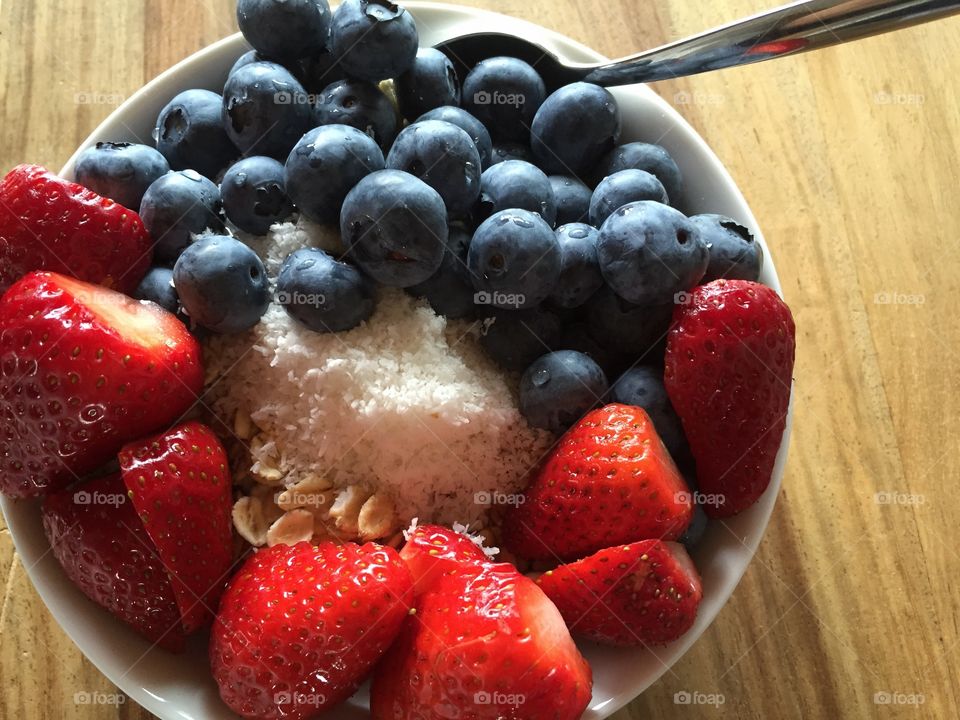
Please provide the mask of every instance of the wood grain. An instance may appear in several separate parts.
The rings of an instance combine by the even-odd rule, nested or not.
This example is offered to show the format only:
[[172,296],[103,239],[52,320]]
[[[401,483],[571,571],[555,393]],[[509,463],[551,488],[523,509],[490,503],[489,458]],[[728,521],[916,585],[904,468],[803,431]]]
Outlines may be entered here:
[[[953,20],[806,56],[654,85],[668,99],[690,99],[680,108],[732,171],[766,233],[799,327],[795,429],[784,489],[765,540],[736,594],[695,648],[658,683],[616,718],[772,718],[957,717],[960,633],[954,580],[960,575],[956,486],[960,471],[955,428],[960,415],[959,313],[960,253],[956,243],[960,217],[960,103],[955,84],[960,74],[960,21]],[[231,0],[0,0],[0,170],[28,160],[57,168],[115,104],[172,63],[235,30]],[[0,626],[0,718],[77,720],[149,717],[132,703],[116,707],[75,705],[74,692],[116,692],[59,630],[35,594],[3,528],[0,532],[0,579],[4,587]],[[552,27],[609,55],[619,55],[759,10],[761,1],[611,0],[602,4],[562,0],[485,0],[474,3]],[[682,705],[674,701],[681,692],[720,695],[723,705]],[[877,704],[878,692],[921,696],[923,705]]]

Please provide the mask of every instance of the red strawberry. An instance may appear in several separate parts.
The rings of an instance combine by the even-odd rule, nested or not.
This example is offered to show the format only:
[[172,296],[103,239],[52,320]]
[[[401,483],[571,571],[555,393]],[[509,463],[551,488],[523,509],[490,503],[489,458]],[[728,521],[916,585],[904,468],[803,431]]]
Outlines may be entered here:
[[473,572],[444,575],[418,601],[416,613],[408,619],[400,636],[376,670],[371,691],[371,713],[374,720],[446,720],[450,718],[470,718],[474,720],[578,720],[590,701],[592,684],[591,671],[574,644],[559,612],[534,582],[506,563],[476,567]]
[[431,586],[443,575],[453,572],[464,566],[468,567],[487,562],[488,558],[485,552],[467,536],[444,527],[435,525],[417,526],[410,534],[399,554],[410,570],[413,578],[415,595],[419,596]]
[[505,518],[503,539],[506,546],[522,558],[545,560],[574,560],[607,547],[649,538],[674,540],[680,537],[690,523],[693,510],[688,488],[643,408],[619,404],[610,404],[586,415],[563,436],[527,489],[523,503],[512,508]]
[[0,183],[0,293],[26,273],[35,270],[50,270],[109,287],[128,294],[133,292],[149,268],[152,257],[152,242],[138,214],[77,184],[62,179],[38,166],[22,165],[12,169]]
[[677,306],[668,338],[664,381],[671,401],[680,417],[696,462],[699,490],[716,501],[704,505],[705,512],[712,517],[729,517],[749,507],[764,493],[771,479],[774,463],[782,438],[789,404],[795,352],[795,326],[789,308],[772,289],[751,281],[719,280],[694,289],[687,304]]
[[211,430],[198,422],[188,422],[155,437],[125,445],[119,456],[122,476],[134,506],[170,575],[182,615],[185,632],[189,634],[213,617],[232,565],[231,477],[225,450]]
[[556,605],[573,633],[601,643],[622,646],[636,646],[668,643],[682,636],[694,623],[702,595],[700,578],[685,548],[678,543],[647,540],[633,544],[605,549],[587,558],[546,573],[536,581]]
[[148,535],[126,495],[126,487],[117,474],[85,483],[78,488],[50,493],[43,504],[43,526],[53,552],[68,577],[83,593],[152,642],[168,650],[178,652],[184,649],[184,634],[173,587]]
[[34,496],[65,485],[112,460],[124,443],[167,427],[193,404],[204,383],[200,346],[177,318],[151,303],[141,303],[115,292],[52,273],[40,272],[23,277],[0,300],[0,492],[15,497]]
[[280,718],[297,720],[310,717],[350,697],[395,639],[412,603],[412,582],[409,571],[392,548],[373,545],[323,543],[317,547],[305,542],[293,546],[279,545],[259,551],[247,561],[228,586],[212,629],[210,652],[213,673],[223,700],[233,711],[245,717],[266,720]]

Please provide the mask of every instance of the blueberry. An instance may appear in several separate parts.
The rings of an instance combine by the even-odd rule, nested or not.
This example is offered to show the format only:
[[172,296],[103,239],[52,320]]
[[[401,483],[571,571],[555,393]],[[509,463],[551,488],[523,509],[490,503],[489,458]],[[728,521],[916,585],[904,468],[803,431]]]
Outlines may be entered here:
[[508,209],[522,209],[537,213],[552,227],[556,219],[556,204],[552,186],[547,176],[538,168],[530,163],[518,160],[509,160],[492,165],[483,172],[480,181],[480,201],[478,205],[478,219],[484,219],[496,212]]
[[542,307],[525,310],[503,310],[495,311],[483,320],[481,327],[480,345],[495,362],[506,370],[521,371],[525,369],[538,357],[551,350],[561,334],[561,322],[555,314]]
[[537,161],[528,145],[517,142],[498,142],[493,148],[490,161],[488,167],[511,160],[519,160],[527,162],[534,165]]
[[686,546],[687,550],[691,550],[700,543],[707,529],[708,523],[708,518],[702,506],[698,503],[694,505],[692,520],[684,533],[679,539],[679,542]]
[[483,60],[471,69],[464,80],[462,94],[462,103],[464,108],[479,119],[488,129],[493,137],[504,140],[522,141],[530,136],[530,126],[537,111],[546,96],[546,88],[543,80],[533,67],[520,59],[500,56]]
[[461,93],[459,80],[452,63],[443,53],[434,48],[419,48],[413,67],[396,79],[396,93],[401,114],[408,119],[412,120],[433,109],[444,106],[456,106],[460,104]]
[[683,193],[683,182],[680,170],[675,161],[665,149],[658,145],[639,142],[631,142],[615,148],[603,159],[598,167],[597,180],[601,180],[605,177],[626,169],[637,169],[646,171],[656,176],[664,186],[671,203],[678,205]]
[[564,432],[602,399],[608,388],[607,378],[597,363],[587,355],[572,350],[561,350],[548,353],[534,361],[524,373],[520,381],[519,404],[521,412],[532,426],[548,430],[558,434]]
[[640,359],[651,363],[662,357],[666,338],[675,305],[638,306],[624,300],[605,285],[592,296],[585,306],[587,322],[593,337],[605,348],[634,360]]
[[675,301],[677,294],[691,289],[702,279],[708,263],[708,253],[699,231],[682,213],[666,205],[651,201],[637,201],[619,208],[601,226],[598,244],[598,254],[601,271],[606,281],[615,292],[629,302],[641,305],[659,305]]
[[463,217],[471,211],[480,193],[480,159],[476,147],[468,133],[452,123],[436,120],[417,121],[405,128],[397,137],[386,159],[386,168],[404,171],[418,177],[440,194],[451,218]]
[[191,242],[191,234],[199,234],[205,231],[222,232],[224,228],[219,188],[213,182],[192,170],[167,173],[152,184],[144,195],[139,214],[154,243],[155,259],[161,263],[172,263]]
[[397,119],[395,110],[390,101],[376,85],[362,81],[345,79],[337,81],[325,87],[318,97],[316,109],[316,120],[319,125],[340,124],[352,126],[371,136],[385,152],[393,142],[397,132]]
[[605,220],[615,211],[628,203],[643,200],[650,200],[664,204],[668,204],[668,197],[663,186],[656,176],[643,170],[627,169],[610,175],[598,184],[592,195],[590,206],[590,223],[598,228],[602,226]]
[[307,93],[299,81],[283,66],[269,61],[244,65],[229,77],[224,89],[222,112],[222,119],[228,135],[235,145],[246,154],[266,155],[283,161],[297,141],[314,125],[314,115]]
[[597,242],[599,233],[594,227],[581,223],[570,223],[557,228],[556,235],[561,249],[561,272],[555,288],[550,297],[552,303],[563,308],[574,308],[582,306],[604,283],[599,267],[597,256]]
[[552,173],[562,173],[581,177],[595,166],[602,156],[615,146],[621,131],[621,115],[616,99],[607,89],[590,83],[576,82],[561,88],[550,95],[536,113],[531,129],[531,146],[542,167]]
[[339,261],[318,248],[303,248],[292,253],[284,261],[277,280],[277,296],[280,303],[291,317],[315,332],[339,332],[352,329],[371,316],[375,306],[375,286],[352,265]]
[[413,67],[418,49],[419,39],[415,22],[411,15],[401,7],[387,0],[344,0],[334,13],[331,29],[330,47],[346,74],[351,77],[374,82],[397,77]]
[[663,371],[658,367],[643,365],[628,369],[616,380],[611,389],[610,401],[643,408],[650,417],[658,434],[673,458],[679,458],[685,451],[687,444],[680,420],[669,399],[663,380]]
[[461,108],[450,106],[444,106],[434,109],[420,116],[416,122],[428,120],[439,120],[451,123],[459,127],[469,134],[479,153],[482,167],[486,167],[490,160],[492,149],[492,141],[489,133],[484,125],[475,117]]
[[763,262],[762,248],[755,240],[749,229],[728,217],[715,214],[702,214],[689,217],[690,222],[699,229],[702,238],[708,249],[709,259],[707,270],[700,282],[704,284],[720,278],[757,281]]
[[77,160],[75,170],[76,182],[103,196],[109,198],[131,210],[138,211],[144,194],[152,183],[170,170],[167,160],[154,148],[140,144],[100,142],[84,151]]
[[237,162],[225,174],[221,184],[222,201],[226,217],[240,230],[256,235],[265,235],[272,225],[284,221],[293,213],[293,204],[286,193],[284,185],[284,166],[277,160],[261,156],[253,156]]
[[368,174],[384,168],[383,152],[372,138],[356,128],[344,125],[325,125],[309,131],[297,144],[286,161],[285,178],[287,192],[303,215],[316,222],[334,223],[338,220],[344,199],[353,187]]
[[501,309],[530,308],[542,302],[554,289],[559,278],[561,266],[561,250],[554,232],[538,213],[520,209],[510,209],[497,212],[482,223],[475,232],[468,251],[468,264],[478,295],[490,304]]
[[557,207],[557,225],[561,226],[568,223],[578,223],[587,222],[592,192],[588,186],[577,178],[564,175],[551,175],[549,178],[553,189]]
[[175,314],[179,312],[180,307],[178,295],[172,283],[173,273],[170,268],[160,267],[153,267],[146,274],[135,291],[133,297],[140,300],[145,300],[153,302],[169,312]]
[[472,316],[476,309],[473,284],[466,263],[467,250],[471,239],[470,234],[460,227],[451,225],[443,260],[438,270],[426,281],[410,287],[409,291],[416,296],[426,298],[436,313],[451,319],[460,319]]
[[351,190],[344,201],[340,219],[341,234],[349,257],[367,274],[381,284],[397,287],[408,287],[425,281],[435,273],[442,263],[448,238],[446,210],[442,198],[435,190],[418,178],[405,172],[390,169],[369,174]]
[[223,97],[208,90],[194,89],[182,92],[172,99],[159,114],[156,127],[154,132],[158,150],[164,155],[173,170],[193,169],[212,180],[238,156],[237,148],[225,132],[222,115]]
[[239,57],[228,73],[228,77],[241,68],[241,67],[258,62],[264,62],[270,60],[255,50],[250,50]]
[[327,0],[238,0],[236,14],[240,29],[246,39],[258,52],[267,57],[286,60],[298,59],[308,56],[324,46],[330,29],[331,15]]
[[249,247],[232,237],[219,235],[208,235],[200,238],[183,252],[173,269],[174,284],[184,310],[193,322],[216,333],[237,333],[256,325],[269,305],[270,299],[268,278],[261,260]]

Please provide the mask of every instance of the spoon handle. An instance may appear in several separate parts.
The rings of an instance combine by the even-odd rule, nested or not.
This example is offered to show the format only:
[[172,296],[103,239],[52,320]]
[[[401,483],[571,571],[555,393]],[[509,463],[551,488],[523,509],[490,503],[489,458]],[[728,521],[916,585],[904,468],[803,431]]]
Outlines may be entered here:
[[941,18],[960,12],[960,0],[803,0],[718,27],[700,34],[593,68],[586,75],[585,80],[606,86],[661,80],[696,74],[706,71],[748,64],[834,45]]

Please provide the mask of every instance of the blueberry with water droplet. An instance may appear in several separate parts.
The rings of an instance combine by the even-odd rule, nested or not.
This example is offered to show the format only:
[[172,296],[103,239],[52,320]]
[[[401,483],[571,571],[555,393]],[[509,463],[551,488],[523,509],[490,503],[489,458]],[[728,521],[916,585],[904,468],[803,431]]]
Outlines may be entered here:
[[537,213],[552,227],[556,219],[556,204],[552,186],[548,177],[538,168],[530,163],[519,160],[509,160],[493,165],[484,171],[480,179],[480,194],[476,215],[477,221],[485,219],[496,212],[509,209],[522,209]]
[[254,156],[242,160],[233,165],[225,174],[221,184],[221,192],[224,210],[228,219],[241,230],[256,235],[265,235],[272,225],[288,218],[293,213],[293,204],[286,193],[284,185],[284,166],[277,160],[261,156]]
[[561,350],[548,353],[534,361],[522,376],[520,386],[520,411],[531,425],[560,434],[577,422],[586,412],[602,401],[608,389],[607,378],[597,363],[586,354],[569,350]]
[[340,216],[341,208],[348,193],[367,175],[384,167],[384,158],[381,149],[371,137],[356,128],[347,125],[335,124],[317,127],[305,134],[287,158],[284,177],[287,192],[302,214],[314,221],[324,223],[335,223]]
[[567,309],[581,307],[604,283],[597,257],[597,241],[599,233],[595,227],[582,223],[570,223],[557,228],[556,235],[561,249],[561,272],[555,289],[549,298],[555,305]]
[[269,283],[264,266],[259,257],[247,245],[230,236],[208,235],[200,238],[180,256],[173,270],[174,284],[184,310],[192,321],[215,333],[238,333],[251,327],[259,321],[269,304]]
[[531,145],[541,167],[549,172],[584,177],[598,162],[601,157],[615,146],[621,132],[621,115],[616,100],[608,89],[589,83],[577,82],[562,87],[547,97],[537,112],[531,127]]
[[330,34],[330,48],[348,76],[373,82],[394,78],[409,70],[414,64],[419,43],[419,38],[415,21],[405,9],[387,0],[344,0],[334,12]]
[[598,228],[602,226],[608,217],[621,207],[632,202],[646,200],[668,204],[668,197],[663,185],[652,173],[636,169],[628,169],[613,174],[605,178],[598,184],[591,197],[589,212],[591,224]]
[[221,95],[204,89],[191,89],[178,94],[166,105],[159,115],[154,133],[157,147],[174,170],[192,169],[212,180],[238,156],[238,149],[227,135],[223,121],[223,99]]
[[472,139],[477,149],[481,162],[481,168],[487,167],[490,162],[492,147],[492,141],[489,133],[485,126],[475,117],[461,108],[449,105],[445,105],[431,110],[417,118],[416,122],[428,120],[439,120],[452,123],[465,131]]
[[323,333],[346,331],[355,327],[368,318],[373,313],[375,305],[375,289],[373,283],[352,265],[339,261],[318,248],[302,248],[289,255],[283,263],[277,282],[277,298],[288,314],[311,330]]
[[438,192],[443,199],[451,219],[464,217],[471,211],[480,193],[480,156],[468,133],[452,123],[436,120],[418,121],[404,129],[397,137],[386,159],[386,168],[404,171],[417,177]]
[[243,66],[229,76],[223,91],[222,120],[228,136],[243,153],[268,156],[283,161],[297,142],[314,124],[314,113],[307,94],[301,83],[284,66],[271,62],[258,62]]
[[561,270],[561,251],[554,232],[538,213],[520,209],[498,211],[482,223],[476,230],[468,251],[468,266],[477,291],[478,302],[503,309],[531,308],[546,299],[556,286]]

